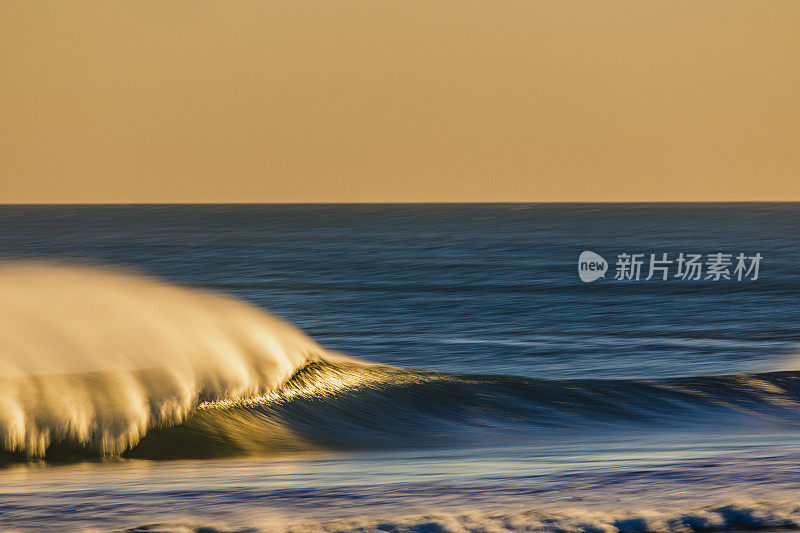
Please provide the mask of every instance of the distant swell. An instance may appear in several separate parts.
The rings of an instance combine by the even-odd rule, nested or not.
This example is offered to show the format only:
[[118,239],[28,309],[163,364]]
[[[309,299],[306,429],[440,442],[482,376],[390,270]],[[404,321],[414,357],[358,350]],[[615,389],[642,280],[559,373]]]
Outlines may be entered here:
[[6,460],[46,457],[52,459],[110,455],[155,458],[207,457],[255,453],[281,453],[304,450],[453,445],[497,439],[535,439],[559,431],[574,436],[582,432],[687,429],[723,431],[733,427],[794,426],[800,423],[800,372],[790,372],[651,380],[544,380],[516,377],[457,375],[376,365],[330,354],[293,327],[245,303],[229,297],[177,287],[128,274],[59,265],[8,264],[0,268],[0,443]]

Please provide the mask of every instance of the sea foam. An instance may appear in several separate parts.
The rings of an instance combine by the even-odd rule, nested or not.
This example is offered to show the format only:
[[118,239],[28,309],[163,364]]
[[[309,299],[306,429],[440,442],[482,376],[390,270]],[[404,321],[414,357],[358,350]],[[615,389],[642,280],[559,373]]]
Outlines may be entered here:
[[5,263],[0,268],[0,443],[3,449],[31,457],[43,456],[52,443],[89,448],[100,454],[116,454],[132,447],[154,426],[179,424],[199,403],[263,394],[287,379],[299,367],[322,356],[324,350],[296,328],[244,302],[218,294],[166,284],[139,275],[79,266],[32,263]]

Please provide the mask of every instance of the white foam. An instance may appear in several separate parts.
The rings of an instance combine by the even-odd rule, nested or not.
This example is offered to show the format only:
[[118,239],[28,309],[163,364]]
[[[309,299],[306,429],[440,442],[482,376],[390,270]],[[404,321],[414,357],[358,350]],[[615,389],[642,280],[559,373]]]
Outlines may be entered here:
[[462,533],[513,532],[580,533],[619,533],[716,531],[773,530],[786,531],[800,528],[800,507],[792,503],[770,502],[737,502],[731,504],[689,509],[650,509],[609,511],[592,509],[533,510],[517,512],[487,513],[483,511],[434,511],[430,513],[406,516],[364,517],[317,521],[302,521],[286,520],[275,516],[251,517],[224,524],[196,521],[151,522],[137,530],[177,533],[202,530],[212,532],[237,530],[242,531],[310,533],[325,532],[357,533],[390,531],[398,533],[431,532]]
[[135,275],[86,267],[33,263],[7,263],[0,266],[0,446],[32,456],[42,456],[51,442],[66,441],[86,446],[104,454],[120,453],[132,446],[154,425],[179,423],[200,401],[225,399],[264,393],[284,381],[300,366],[320,356],[324,350],[296,328],[240,300],[208,292],[174,286]]

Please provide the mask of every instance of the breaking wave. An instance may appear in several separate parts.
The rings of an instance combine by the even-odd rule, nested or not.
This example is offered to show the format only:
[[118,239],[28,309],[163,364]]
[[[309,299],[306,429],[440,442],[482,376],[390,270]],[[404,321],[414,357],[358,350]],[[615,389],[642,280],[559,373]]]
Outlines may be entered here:
[[624,431],[645,428],[719,428],[764,425],[796,426],[800,421],[800,373],[789,372],[650,380],[545,380],[517,377],[457,375],[372,364],[329,353],[291,325],[237,299],[213,293],[174,286],[136,275],[76,266],[10,263],[0,267],[0,456],[8,460],[116,455],[153,458],[201,457],[305,450],[447,445],[498,437],[528,439],[558,431]]
[[303,334],[286,323],[236,299],[162,283],[139,276],[84,267],[60,265],[8,263],[0,267],[0,445],[4,450],[38,458],[54,445],[82,448],[98,454],[117,454],[134,447],[151,428],[180,424],[202,402],[260,395],[286,380],[297,368],[320,357],[324,350]]

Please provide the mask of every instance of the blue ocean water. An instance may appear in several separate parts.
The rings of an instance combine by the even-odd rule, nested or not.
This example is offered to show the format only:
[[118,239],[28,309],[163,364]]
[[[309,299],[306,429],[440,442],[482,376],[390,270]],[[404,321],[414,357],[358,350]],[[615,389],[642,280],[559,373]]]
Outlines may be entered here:
[[[799,328],[800,204],[560,204],[0,206],[0,257],[18,260],[43,259],[136,270],[173,284],[228,294],[283,317],[329,350],[406,370],[322,364],[300,370],[288,391],[330,383],[345,383],[336,394],[224,412],[200,413],[163,439],[156,431],[130,453],[101,460],[13,461],[0,474],[0,527],[25,529],[136,528],[143,530],[349,530],[372,531],[615,530],[790,528],[800,526],[797,460],[800,454]],[[260,454],[237,446],[230,457],[151,453],[155,449],[206,438],[208,426],[221,425],[266,432],[255,420],[281,426],[315,445]],[[675,258],[681,253],[762,256],[757,280],[645,280],[650,253]],[[587,284],[578,278],[578,255],[593,250],[610,262],[606,277]],[[645,262],[640,280],[614,280],[618,254],[643,253]]]

